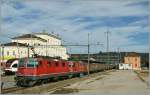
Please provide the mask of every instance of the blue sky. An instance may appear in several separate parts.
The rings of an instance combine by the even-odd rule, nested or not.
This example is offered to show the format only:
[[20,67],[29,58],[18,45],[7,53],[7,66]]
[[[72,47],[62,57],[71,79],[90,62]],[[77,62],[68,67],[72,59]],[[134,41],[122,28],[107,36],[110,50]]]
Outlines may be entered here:
[[[87,44],[87,34],[90,33],[90,43],[95,43],[99,42],[103,44],[103,46],[91,46],[91,53],[102,51],[106,51],[106,36],[105,32],[109,29],[110,33],[110,51],[117,51],[117,48],[120,47],[121,51],[131,51],[144,52],[148,50],[148,30],[149,26],[148,19],[149,15],[148,11],[149,1],[147,0],[70,0],[31,0],[32,1],[26,0],[1,0],[1,28],[0,37],[1,43],[11,41],[10,37],[11,38],[17,35],[34,32],[41,32],[43,29],[50,33],[53,31],[57,34],[59,34],[62,39],[64,44],[73,44],[77,43],[82,44]],[[67,51],[74,53],[86,53],[88,48],[79,47],[69,47]]]

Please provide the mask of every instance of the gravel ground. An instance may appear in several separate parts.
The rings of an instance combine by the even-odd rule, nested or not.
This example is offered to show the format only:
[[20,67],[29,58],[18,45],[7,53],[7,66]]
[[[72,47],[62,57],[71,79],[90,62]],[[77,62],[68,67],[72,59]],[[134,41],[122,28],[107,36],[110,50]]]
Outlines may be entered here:
[[[72,95],[148,95],[148,91],[149,89],[146,83],[145,83],[139,79],[139,78],[133,71],[129,70],[118,70],[118,71],[107,73],[109,74],[101,75],[97,76],[86,80],[81,82],[78,82],[62,89],[62,91],[69,90],[69,91],[72,90],[72,93],[68,93],[68,95],[70,94],[70,95],[74,94]],[[61,90],[57,91],[61,93]]]
[[[99,73],[92,75],[88,78],[86,78],[80,81],[75,82],[72,82],[72,84],[68,86],[66,86],[55,91],[51,93],[47,92],[49,94],[54,94],[54,95],[58,94],[77,95],[148,95],[148,86],[145,82],[141,81],[141,80],[137,75],[137,74],[130,70],[112,70],[107,72],[107,71],[103,73]],[[14,87],[15,85],[14,80],[14,76],[6,76],[1,78],[4,83],[4,88]],[[47,89],[51,89],[49,88],[47,87]],[[56,83],[51,83],[54,84]],[[45,94],[47,93],[42,93]]]
[[2,75],[1,80],[4,84],[3,83],[3,88],[9,88],[17,86],[15,84],[15,80],[14,79],[15,75],[10,75],[8,76],[3,76]]

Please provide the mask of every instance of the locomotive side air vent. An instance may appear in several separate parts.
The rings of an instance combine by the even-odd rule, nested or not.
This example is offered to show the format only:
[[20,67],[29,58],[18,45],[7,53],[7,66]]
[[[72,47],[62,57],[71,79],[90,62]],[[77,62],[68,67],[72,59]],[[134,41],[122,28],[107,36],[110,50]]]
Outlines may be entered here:
[[51,62],[49,60],[47,63],[48,67],[51,67]]

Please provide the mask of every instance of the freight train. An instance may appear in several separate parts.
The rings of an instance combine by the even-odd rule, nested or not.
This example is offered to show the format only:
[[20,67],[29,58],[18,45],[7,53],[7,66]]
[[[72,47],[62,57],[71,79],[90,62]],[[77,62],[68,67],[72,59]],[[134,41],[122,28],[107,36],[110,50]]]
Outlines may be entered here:
[[[18,67],[18,71],[16,73],[16,78],[15,76],[16,84],[19,86],[32,86],[38,83],[42,83],[53,80],[54,79],[65,78],[80,77],[82,75],[87,74],[87,63],[85,62],[78,62],[54,59],[44,58],[41,57],[37,58],[21,58],[19,61]],[[96,72],[98,71],[112,69],[114,66],[107,64],[102,64],[94,63],[89,65],[90,69],[88,70],[91,72]]]

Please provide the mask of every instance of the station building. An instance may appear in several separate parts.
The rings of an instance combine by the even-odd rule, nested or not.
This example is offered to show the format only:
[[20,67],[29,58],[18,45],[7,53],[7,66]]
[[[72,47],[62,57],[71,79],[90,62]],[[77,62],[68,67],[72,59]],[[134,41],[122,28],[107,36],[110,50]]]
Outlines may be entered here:
[[12,41],[8,43],[2,44],[0,47],[0,56],[1,54],[0,59],[3,60],[7,60],[13,58],[32,57],[31,56],[33,55],[33,51],[28,47],[34,47],[35,53],[42,56],[59,57],[62,59],[68,59],[68,57],[66,47],[64,47],[61,43],[61,38],[60,38],[57,36],[53,34],[43,33],[36,33],[34,34],[23,34],[23,35],[12,38]]
[[135,53],[131,53],[127,55],[124,57],[124,64],[131,64],[132,65],[132,69],[136,70],[140,70],[141,68],[141,59],[139,55]]

